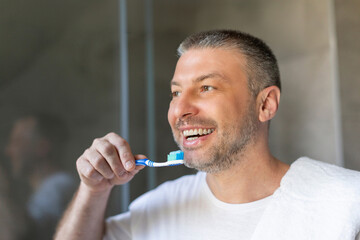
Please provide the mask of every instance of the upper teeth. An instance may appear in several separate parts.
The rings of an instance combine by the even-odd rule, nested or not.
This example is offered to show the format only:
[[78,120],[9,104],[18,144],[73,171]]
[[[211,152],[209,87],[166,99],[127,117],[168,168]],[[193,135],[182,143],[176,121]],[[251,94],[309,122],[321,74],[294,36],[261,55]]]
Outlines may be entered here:
[[215,130],[213,129],[191,129],[189,130],[185,130],[184,129],[183,134],[186,138],[187,136],[200,135],[205,135],[213,132]]

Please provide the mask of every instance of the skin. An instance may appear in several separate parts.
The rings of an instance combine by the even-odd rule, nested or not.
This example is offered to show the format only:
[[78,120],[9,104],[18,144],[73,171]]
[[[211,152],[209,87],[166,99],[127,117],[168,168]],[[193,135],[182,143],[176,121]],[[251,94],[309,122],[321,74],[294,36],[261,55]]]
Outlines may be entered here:
[[94,239],[102,239],[104,231],[104,216],[107,202],[112,188],[116,185],[122,185],[130,181],[144,166],[135,166],[135,159],[147,158],[143,155],[133,155],[129,145],[126,140],[114,133],[110,133],[105,136],[94,140],[91,146],[80,156],[76,162],[78,173],[81,179],[80,185],[78,190],[59,224],[56,234],[54,239],[85,239],[89,240]]
[[[214,195],[220,200],[230,203],[244,203],[258,200],[270,195],[279,187],[281,179],[290,167],[272,156],[268,147],[268,121],[275,116],[280,99],[280,90],[274,86],[269,87],[260,92],[256,98],[251,97],[247,84],[247,77],[243,68],[245,60],[241,54],[231,50],[205,48],[207,49],[192,49],[183,54],[178,61],[171,85],[173,97],[169,107],[168,118],[175,140],[184,151],[186,164],[190,166],[207,169],[207,182]],[[95,140],[91,146],[77,161],[77,169],[82,180],[77,194],[61,222],[55,239],[101,239],[104,229],[103,219],[107,202],[112,186],[124,184],[131,180],[137,172],[144,167],[135,166],[134,160],[146,157],[142,155],[133,155],[129,145],[124,139],[114,133],[110,133],[104,137]],[[211,134],[194,140],[185,139],[182,131],[196,128],[201,128],[214,130]],[[228,162],[223,167],[213,163],[217,157],[227,153],[228,144],[237,146],[241,150],[235,151],[227,156]],[[217,148],[221,155],[212,150]],[[251,131],[248,131],[251,124]]]
[[[238,154],[244,151],[248,144],[256,139],[256,130],[259,126],[255,111],[255,100],[251,96],[247,88],[247,78],[243,70],[243,59],[239,56],[225,50],[208,49],[204,50],[192,50],[181,57],[178,63],[171,85],[173,97],[168,112],[168,119],[172,129],[175,140],[185,153],[186,164],[210,173],[224,170],[232,166]],[[183,131],[191,129],[213,129],[212,133],[194,140],[190,140],[184,137]]]
[[[243,137],[241,133],[252,124],[251,136],[249,140],[244,142],[241,150],[228,157],[232,159],[229,164],[220,170],[209,171],[207,175],[207,181],[210,188],[217,198],[225,202],[234,203],[243,203],[258,200],[270,195],[279,187],[281,179],[289,167],[273,157],[268,149],[268,122],[276,113],[280,97],[280,92],[278,88],[273,86],[263,90],[256,99],[252,97],[247,84],[247,76],[244,69],[246,59],[239,53],[234,54],[234,50],[214,49],[193,49],[188,51],[179,59],[172,82],[173,99],[170,104],[168,115],[168,119],[174,135],[174,139],[184,151],[186,161],[188,165],[205,166],[214,158],[212,150],[227,139],[241,142]],[[215,130],[210,134],[192,141],[187,140],[183,134],[184,129],[211,128]],[[227,145],[223,144],[223,148],[227,149]]]
[[39,137],[36,131],[36,126],[37,122],[35,118],[29,116],[16,121],[12,130],[9,141],[5,149],[5,153],[11,161],[12,176],[15,178],[26,178],[33,191],[35,191],[46,177],[56,171],[56,169],[49,160],[49,152],[50,150],[49,141],[41,137]]
[[24,174],[27,169],[25,168],[32,162],[36,162],[37,156],[36,157],[39,141],[34,136],[34,127],[36,123],[31,117],[19,120],[15,123],[13,128],[11,132],[10,138],[5,150],[5,154],[11,159],[12,171],[12,176],[18,177],[22,174]]

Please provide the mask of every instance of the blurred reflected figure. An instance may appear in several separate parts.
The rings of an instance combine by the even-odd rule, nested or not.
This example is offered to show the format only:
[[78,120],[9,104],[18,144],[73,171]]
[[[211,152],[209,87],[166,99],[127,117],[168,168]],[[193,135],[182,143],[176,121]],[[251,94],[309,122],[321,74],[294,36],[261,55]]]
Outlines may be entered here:
[[58,118],[54,116],[46,114],[40,114],[23,117],[16,121],[12,130],[9,141],[5,151],[11,162],[11,173],[15,188],[12,188],[12,195],[24,209],[31,223],[29,225],[29,232],[26,234],[29,239],[51,239],[58,221],[71,198],[75,190],[77,183],[71,175],[62,170],[64,149],[67,141],[67,129],[64,123]]
[[0,240],[16,240],[20,238],[24,231],[24,219],[19,216],[15,210],[14,207],[8,197],[8,192],[9,182],[4,178],[5,174],[2,168],[0,168]]

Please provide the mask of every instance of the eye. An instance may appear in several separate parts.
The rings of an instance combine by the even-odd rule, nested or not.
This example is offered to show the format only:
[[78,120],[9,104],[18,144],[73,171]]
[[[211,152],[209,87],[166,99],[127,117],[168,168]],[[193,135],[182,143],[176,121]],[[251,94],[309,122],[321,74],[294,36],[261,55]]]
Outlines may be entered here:
[[215,89],[214,87],[206,85],[205,85],[201,87],[202,89],[202,91],[207,92],[207,91],[211,91]]
[[174,98],[180,96],[181,93],[178,91],[172,91],[170,95],[173,99]]

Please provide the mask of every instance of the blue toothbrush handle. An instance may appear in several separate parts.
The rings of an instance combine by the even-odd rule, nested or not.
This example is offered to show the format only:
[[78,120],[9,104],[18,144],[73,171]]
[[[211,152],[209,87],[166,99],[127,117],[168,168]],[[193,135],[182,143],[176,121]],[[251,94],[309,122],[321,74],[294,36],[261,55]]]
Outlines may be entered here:
[[139,160],[135,160],[136,165],[141,165],[151,167],[162,167],[173,166],[180,165],[184,163],[184,160],[175,160],[164,162],[154,162],[148,159],[141,159]]
[[138,159],[140,160],[135,160],[136,165],[139,165],[148,166],[146,163],[146,161],[149,159]]

